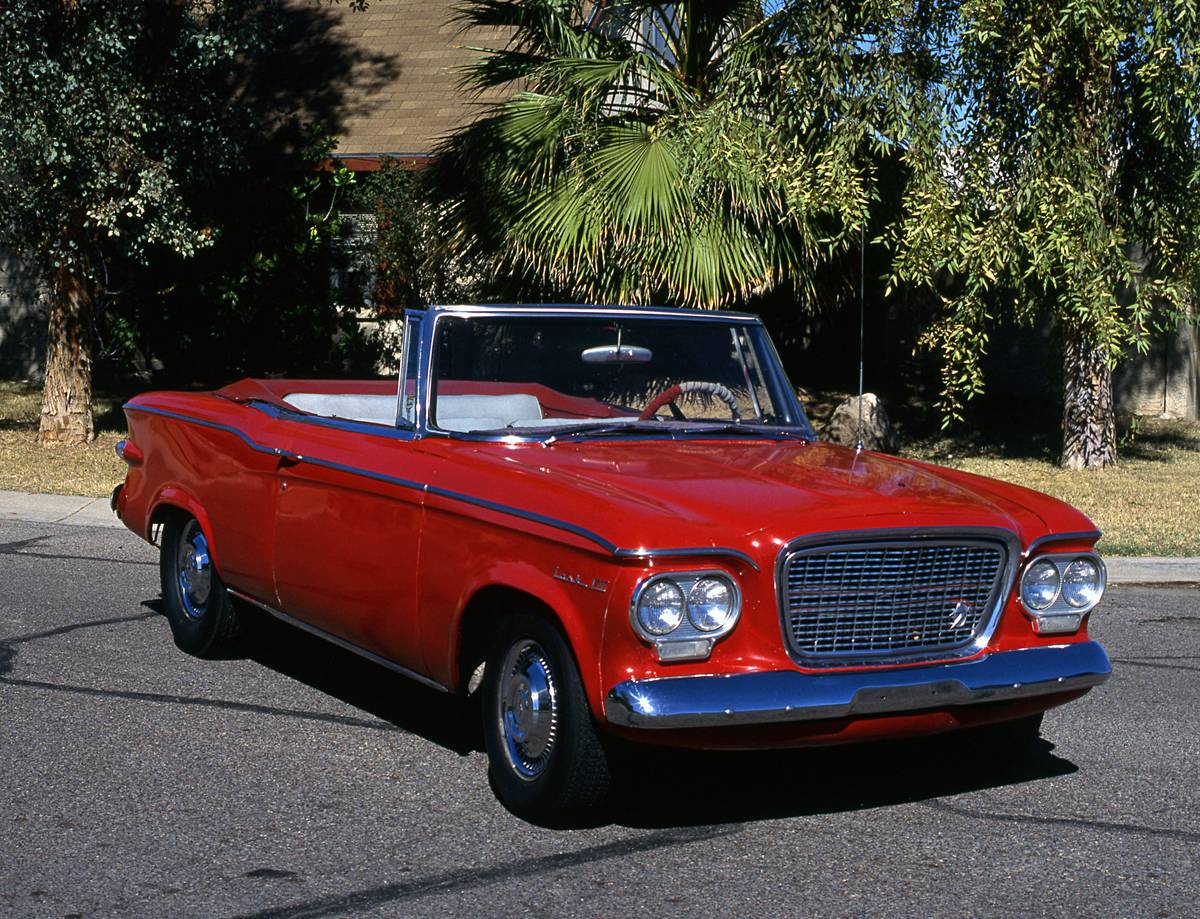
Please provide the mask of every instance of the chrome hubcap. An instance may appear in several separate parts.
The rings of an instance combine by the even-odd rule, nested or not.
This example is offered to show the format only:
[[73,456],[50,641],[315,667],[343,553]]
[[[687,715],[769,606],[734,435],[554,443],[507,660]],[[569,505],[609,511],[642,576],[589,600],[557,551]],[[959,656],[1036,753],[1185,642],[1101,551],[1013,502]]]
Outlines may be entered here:
[[553,751],[558,729],[557,689],[545,651],[537,642],[527,639],[514,643],[505,656],[499,680],[498,717],[507,760],[517,775],[526,780],[534,780],[545,771]]
[[192,520],[186,524],[180,539],[177,557],[177,568],[181,599],[184,612],[189,618],[198,619],[205,614],[212,585],[212,569],[206,540],[197,522]]

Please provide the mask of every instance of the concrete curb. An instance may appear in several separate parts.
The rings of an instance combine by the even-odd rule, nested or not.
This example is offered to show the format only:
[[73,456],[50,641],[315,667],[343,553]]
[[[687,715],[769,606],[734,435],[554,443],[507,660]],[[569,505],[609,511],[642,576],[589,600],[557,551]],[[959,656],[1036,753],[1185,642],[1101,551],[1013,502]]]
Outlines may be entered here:
[[34,494],[0,490],[0,519],[74,526],[108,527],[119,528],[124,526],[110,508],[108,498],[46,494]]
[[1200,584],[1200,558],[1147,556],[1143,557],[1105,557],[1109,583],[1119,585],[1167,585]]
[[[0,490],[0,521],[7,520],[73,526],[120,528],[124,525],[109,508],[109,498],[47,494],[35,494]],[[1109,583],[1121,585],[1157,585],[1200,584],[1200,558],[1149,557],[1105,557]]]

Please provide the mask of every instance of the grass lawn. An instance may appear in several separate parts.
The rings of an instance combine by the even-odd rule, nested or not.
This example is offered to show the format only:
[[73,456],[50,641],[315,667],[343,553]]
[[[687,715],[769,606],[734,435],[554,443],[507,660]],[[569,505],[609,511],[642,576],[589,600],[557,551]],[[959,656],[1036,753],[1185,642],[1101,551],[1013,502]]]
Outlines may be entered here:
[[[1200,504],[1200,424],[1176,421],[1141,420],[1122,446],[1119,466],[1100,472],[1071,472],[1058,468],[1045,441],[1036,449],[1024,444],[1018,449],[977,436],[912,438],[906,445],[905,455],[1020,484],[1058,497],[1085,511],[1105,534],[1099,549],[1108,555],[1153,555],[1200,556],[1200,528],[1195,524]],[[42,448],[35,442],[41,389],[28,384],[0,382],[0,490],[106,496],[124,477],[125,466],[115,455],[113,447],[126,432],[119,399],[98,397],[96,407],[97,440],[85,448]]]
[[921,459],[1018,484],[1058,497],[1088,514],[1104,535],[1098,547],[1103,555],[1200,556],[1200,527],[1196,526],[1200,503],[1200,423],[1141,418],[1119,451],[1119,465],[1099,472],[1074,472],[1060,469],[1050,456],[1037,457],[1014,455],[1005,445],[966,448],[963,442],[950,439],[932,439],[909,446],[908,454]]
[[41,387],[21,383],[0,382],[0,489],[38,493],[54,493],[100,497],[109,495],[114,487],[124,479],[126,465],[115,455],[114,446],[127,432],[118,399],[98,397],[95,403],[97,439],[85,447],[42,447],[35,441],[41,402]]

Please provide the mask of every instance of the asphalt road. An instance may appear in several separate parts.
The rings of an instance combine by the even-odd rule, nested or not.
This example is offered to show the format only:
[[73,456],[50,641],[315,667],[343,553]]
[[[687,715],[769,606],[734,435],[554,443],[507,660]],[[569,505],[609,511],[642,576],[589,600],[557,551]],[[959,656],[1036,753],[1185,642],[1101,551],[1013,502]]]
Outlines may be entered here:
[[1200,915],[1200,593],[1192,589],[1113,589],[1092,623],[1114,659],[1115,677],[1081,701],[1048,714],[1043,748],[1018,762],[982,762],[959,743],[921,743],[768,754],[649,754],[595,827],[565,832],[530,826],[504,811],[490,791],[471,710],[277,623],[261,623],[250,658],[201,663],[176,651],[158,607],[155,552],[123,531],[2,522],[0,533],[0,917],[316,917],[423,915],[665,916],[830,915],[971,916],[1072,915],[1187,917]]

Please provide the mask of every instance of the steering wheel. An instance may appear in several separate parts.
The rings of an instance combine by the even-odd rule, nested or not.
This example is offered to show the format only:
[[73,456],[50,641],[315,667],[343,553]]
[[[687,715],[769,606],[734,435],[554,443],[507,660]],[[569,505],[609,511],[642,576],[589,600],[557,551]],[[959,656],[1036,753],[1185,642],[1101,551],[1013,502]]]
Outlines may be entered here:
[[676,420],[686,420],[673,401],[685,393],[704,393],[715,396],[727,404],[734,422],[740,422],[741,418],[735,397],[731,390],[719,383],[700,381],[685,381],[668,387],[652,399],[638,416],[638,420],[643,421],[650,420],[664,404],[668,406]]

